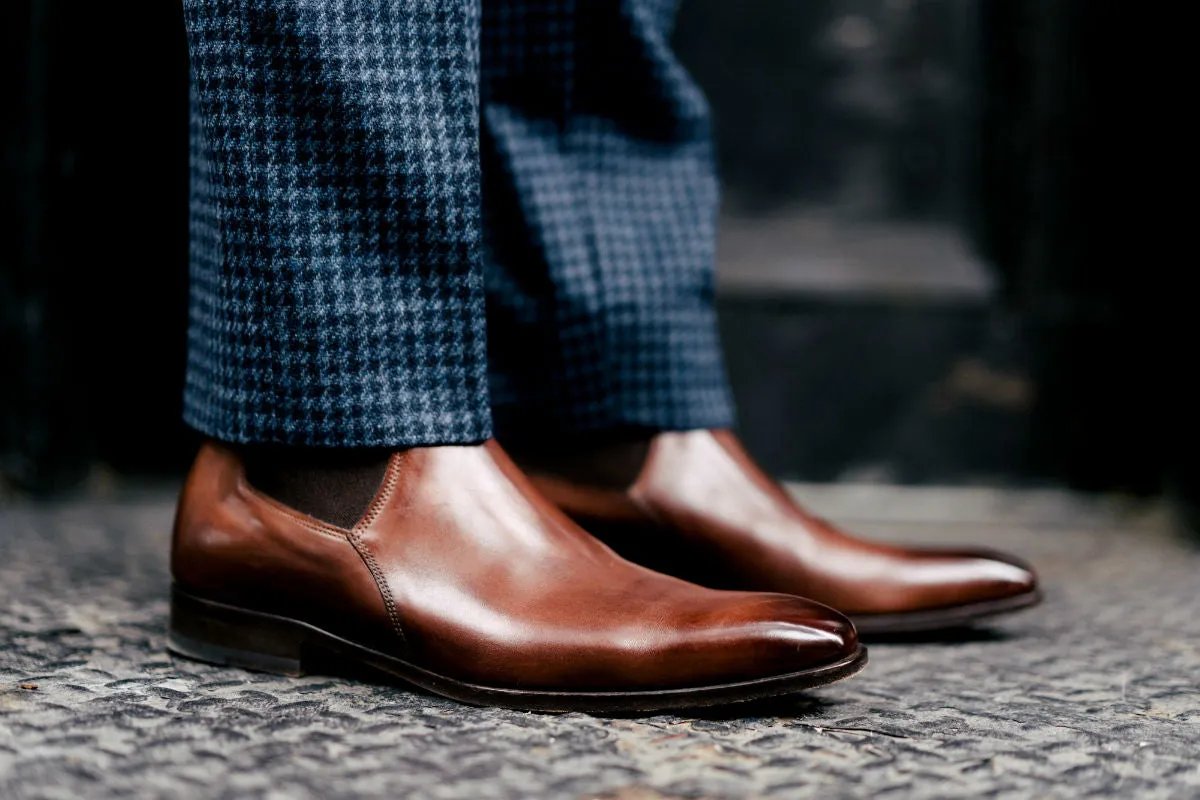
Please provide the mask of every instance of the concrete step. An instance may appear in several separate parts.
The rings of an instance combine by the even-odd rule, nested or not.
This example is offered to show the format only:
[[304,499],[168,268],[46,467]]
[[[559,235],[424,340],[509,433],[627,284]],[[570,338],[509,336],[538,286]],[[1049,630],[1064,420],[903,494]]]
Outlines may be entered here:
[[968,246],[961,230],[949,224],[855,221],[826,212],[796,209],[763,217],[722,219],[718,276],[722,331],[742,432],[750,449],[775,473],[803,480],[867,479],[913,483],[1025,483],[1035,478],[1028,466],[1025,432],[1031,397],[1015,335],[996,317],[993,277]]

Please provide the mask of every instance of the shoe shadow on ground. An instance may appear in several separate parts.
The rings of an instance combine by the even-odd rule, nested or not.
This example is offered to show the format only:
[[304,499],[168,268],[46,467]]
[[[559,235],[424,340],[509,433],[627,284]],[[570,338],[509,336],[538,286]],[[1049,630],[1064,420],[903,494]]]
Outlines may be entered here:
[[[809,691],[781,697],[759,699],[737,703],[709,706],[687,710],[665,710],[622,712],[593,712],[526,711],[521,713],[551,716],[559,716],[569,713],[584,713],[600,719],[645,719],[663,716],[715,722],[730,721],[761,717],[799,719],[819,717],[833,704]],[[455,703],[459,701],[446,699],[415,685],[407,683],[391,674],[360,663],[337,660],[334,655],[327,658],[313,658],[305,663],[311,674],[350,680],[369,685],[393,689],[438,702]],[[466,708],[471,704],[461,703]]]
[[[831,709],[840,704],[816,695],[813,691],[782,697],[761,699],[741,703],[695,709],[689,712],[683,711],[670,712],[670,716],[705,722],[740,722],[749,719],[761,718],[799,720],[819,719],[828,716]],[[655,715],[625,715],[632,718]]]
[[909,644],[946,645],[971,643],[1004,642],[1017,638],[1010,632],[1002,629],[982,626],[960,626],[952,628],[919,632],[899,633],[880,633],[860,636],[865,645]]
[[[664,716],[716,723],[757,718],[800,720],[818,720],[826,716],[838,702],[826,699],[815,690],[784,696],[683,710],[609,713],[601,712],[586,712],[591,716],[604,719],[645,719]],[[1003,642],[1015,638],[1011,633],[995,628],[963,626],[944,630],[904,634],[875,635],[863,639],[869,645],[954,645],[970,643]],[[327,658],[313,658],[305,663],[312,673],[397,689],[416,695],[445,702],[451,702],[412,684],[408,684],[390,674],[356,662],[351,662],[331,655]],[[531,711],[527,713],[557,716],[567,712]],[[869,677],[871,666],[863,674]]]

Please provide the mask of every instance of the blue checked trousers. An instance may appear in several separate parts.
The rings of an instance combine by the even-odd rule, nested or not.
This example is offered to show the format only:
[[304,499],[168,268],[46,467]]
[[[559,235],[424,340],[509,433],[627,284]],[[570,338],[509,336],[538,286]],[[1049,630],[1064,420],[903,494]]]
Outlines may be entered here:
[[459,0],[184,0],[192,70],[190,319],[184,419],[203,433],[228,441],[321,446],[405,446],[477,442],[491,436],[530,443],[622,431],[729,426],[733,415],[715,328],[712,269],[717,192],[706,102],[669,49],[676,0]]

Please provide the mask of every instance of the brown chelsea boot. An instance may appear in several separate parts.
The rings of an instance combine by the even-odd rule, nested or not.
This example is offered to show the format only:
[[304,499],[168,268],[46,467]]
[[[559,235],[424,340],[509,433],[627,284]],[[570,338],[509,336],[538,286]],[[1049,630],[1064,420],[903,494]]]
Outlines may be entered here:
[[776,482],[763,473],[730,430],[659,433],[652,438],[639,474],[630,486],[620,489],[537,472],[537,467],[528,467],[534,485],[582,526],[625,557],[656,570],[715,588],[786,593],[810,598],[848,614],[862,635],[891,635],[948,628],[1036,604],[1041,598],[1032,568],[1007,555],[979,549],[931,549],[886,545],[851,536],[806,511]]
[[336,527],[283,506],[250,487],[237,455],[223,445],[206,443],[196,460],[179,502],[172,553],[173,588],[170,645],[178,653],[210,662],[301,675],[314,653],[364,663],[437,694],[471,703],[535,710],[621,712],[686,708],[786,694],[849,677],[866,665],[866,653],[847,618],[820,604],[786,595],[711,590],[629,563],[583,531],[542,497],[493,441],[481,445],[416,448],[392,454],[380,490],[363,517],[351,529]]

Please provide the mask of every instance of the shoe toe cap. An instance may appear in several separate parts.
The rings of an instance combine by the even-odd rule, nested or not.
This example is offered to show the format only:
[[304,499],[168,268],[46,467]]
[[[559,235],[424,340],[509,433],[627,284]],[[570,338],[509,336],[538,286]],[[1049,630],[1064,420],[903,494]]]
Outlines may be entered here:
[[997,601],[1035,592],[1038,587],[1038,579],[1032,567],[1016,558],[1005,554],[982,550],[964,552],[956,554],[961,564],[962,576],[959,582],[962,603],[971,603]]
[[860,648],[854,625],[848,618],[831,608],[802,598],[772,594],[752,594],[741,598],[722,613],[723,619],[711,627],[722,642],[718,646],[731,656],[730,672],[745,680],[802,671],[829,665],[851,658]]

